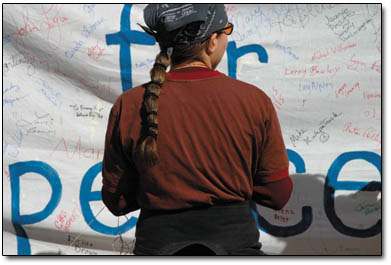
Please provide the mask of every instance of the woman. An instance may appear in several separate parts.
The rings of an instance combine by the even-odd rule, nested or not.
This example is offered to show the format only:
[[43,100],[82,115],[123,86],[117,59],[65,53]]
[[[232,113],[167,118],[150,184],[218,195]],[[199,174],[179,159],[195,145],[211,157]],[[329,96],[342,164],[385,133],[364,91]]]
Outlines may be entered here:
[[102,172],[103,177],[102,198],[109,210],[117,216],[141,209],[136,228],[136,240],[134,254],[139,255],[212,255],[262,255],[258,229],[249,205],[251,200],[263,206],[279,209],[288,201],[292,190],[292,183],[288,171],[289,162],[276,113],[270,100],[260,89],[227,76],[215,70],[227,47],[227,35],[232,34],[233,26],[228,20],[223,4],[150,4],[144,10],[144,19],[148,27],[142,26],[145,31],[155,37],[161,50],[150,73],[151,79],[149,83],[131,89],[120,96],[113,105],[108,123]]

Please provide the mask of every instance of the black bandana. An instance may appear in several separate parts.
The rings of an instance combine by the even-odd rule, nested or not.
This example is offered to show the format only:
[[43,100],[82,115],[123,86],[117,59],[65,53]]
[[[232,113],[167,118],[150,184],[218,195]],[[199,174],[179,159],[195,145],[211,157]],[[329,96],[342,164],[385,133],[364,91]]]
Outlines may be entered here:
[[[157,42],[167,47],[172,47],[181,44],[191,44],[200,42],[213,33],[225,27],[227,23],[228,18],[223,4],[149,4],[144,10],[144,19],[147,27],[140,25],[147,33],[155,37]],[[184,27],[194,22],[199,22],[192,24],[192,27]]]

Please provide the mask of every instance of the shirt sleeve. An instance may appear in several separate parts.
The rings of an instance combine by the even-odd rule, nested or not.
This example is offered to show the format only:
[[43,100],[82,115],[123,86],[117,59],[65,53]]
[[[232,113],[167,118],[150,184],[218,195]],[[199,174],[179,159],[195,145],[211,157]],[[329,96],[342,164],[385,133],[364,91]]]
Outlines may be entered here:
[[292,181],[289,175],[289,161],[287,155],[286,148],[283,139],[277,114],[270,100],[269,99],[268,114],[264,126],[265,129],[264,138],[261,142],[259,152],[260,156],[257,170],[254,178],[252,199],[259,204],[274,209],[281,209],[289,200],[292,190]]
[[289,176],[289,162],[286,149],[282,135],[280,125],[277,114],[269,98],[268,103],[268,113],[266,118],[264,121],[265,134],[259,147],[259,154],[260,156],[256,174],[254,180],[254,185],[260,185],[266,183],[278,181],[283,179]]
[[125,153],[122,143],[119,127],[120,118],[118,107],[116,104],[112,108],[110,114],[106,133],[104,155],[102,165],[102,175],[103,179],[102,194],[102,200],[110,211],[117,216],[126,214],[139,208],[136,198],[138,182],[138,173],[133,162],[129,160]]

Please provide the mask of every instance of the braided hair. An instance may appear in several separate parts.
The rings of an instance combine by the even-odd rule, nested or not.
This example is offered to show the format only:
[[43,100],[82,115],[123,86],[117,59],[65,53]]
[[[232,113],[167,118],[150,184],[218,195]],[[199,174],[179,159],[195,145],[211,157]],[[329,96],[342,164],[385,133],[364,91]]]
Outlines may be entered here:
[[161,88],[165,80],[167,67],[170,65],[171,61],[166,50],[162,50],[156,57],[153,67],[150,72],[151,81],[143,85],[145,89],[141,112],[142,120],[142,136],[140,139],[136,148],[136,153],[135,157],[140,163],[143,168],[150,168],[155,166],[159,160],[157,149],[158,125],[158,100]]
[[[185,62],[198,61],[202,61],[201,56],[202,52],[205,48],[208,42],[204,41],[205,42],[191,44],[175,45],[172,49],[170,56],[168,55],[167,48],[159,43],[161,51],[156,57],[153,67],[150,72],[151,81],[143,85],[145,89],[141,112],[142,122],[142,133],[137,145],[136,150],[135,158],[143,168],[151,168],[155,166],[159,160],[157,148],[158,128],[158,100],[161,87],[165,81],[166,71],[169,66],[174,67]],[[189,34],[200,26],[199,22],[186,25],[185,28],[180,30]]]

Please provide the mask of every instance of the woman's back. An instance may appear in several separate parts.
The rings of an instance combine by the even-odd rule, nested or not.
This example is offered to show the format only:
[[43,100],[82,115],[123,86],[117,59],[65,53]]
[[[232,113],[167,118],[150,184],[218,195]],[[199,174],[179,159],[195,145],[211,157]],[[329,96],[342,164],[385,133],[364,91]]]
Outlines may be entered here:
[[[253,192],[253,178],[266,178],[287,168],[287,156],[280,152],[285,149],[278,126],[269,126],[278,123],[269,98],[260,90],[248,84],[231,78],[219,72],[204,68],[180,70],[169,73],[159,95],[159,139],[158,144],[159,163],[153,168],[146,170],[136,165],[133,172],[129,173],[129,178],[138,178],[139,188],[139,206],[148,209],[182,209],[204,204],[211,205],[224,202],[250,200]],[[120,126],[114,130],[119,130],[124,149],[128,154],[128,163],[134,163],[132,157],[141,133],[141,118],[139,114],[144,91],[143,87],[137,87],[121,96],[114,106],[117,112]],[[274,134],[274,141],[267,146],[269,155],[260,162],[260,156],[269,134]],[[262,173],[259,169],[259,165],[264,165]]]

